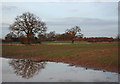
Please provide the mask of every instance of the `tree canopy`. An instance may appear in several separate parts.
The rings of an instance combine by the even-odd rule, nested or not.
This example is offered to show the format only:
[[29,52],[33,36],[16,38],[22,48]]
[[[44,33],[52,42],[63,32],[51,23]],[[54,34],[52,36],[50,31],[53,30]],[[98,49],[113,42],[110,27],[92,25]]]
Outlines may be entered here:
[[40,18],[31,13],[27,12],[25,13],[21,14],[23,15],[18,16],[15,18],[15,22],[11,25],[10,26],[9,28],[11,28],[9,29],[15,32],[19,35],[22,34],[23,35],[24,34],[25,35],[27,39],[25,40],[27,40],[27,44],[31,44],[30,43],[31,36],[35,35],[37,33],[42,33],[46,32],[47,28],[45,23],[39,19]]

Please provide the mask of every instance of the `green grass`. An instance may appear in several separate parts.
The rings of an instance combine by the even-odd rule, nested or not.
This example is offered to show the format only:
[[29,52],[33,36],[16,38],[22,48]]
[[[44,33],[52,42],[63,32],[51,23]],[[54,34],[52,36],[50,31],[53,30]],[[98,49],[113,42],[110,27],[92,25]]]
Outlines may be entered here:
[[[11,55],[12,56],[14,54],[18,54],[18,55],[20,54],[24,56],[26,56],[27,52],[31,57],[31,54],[39,56],[43,55],[44,56],[48,56],[52,57],[51,56],[55,57],[60,56],[73,55],[71,54],[82,52],[80,53],[94,50],[110,49],[111,49],[119,47],[117,45],[117,43],[97,43],[95,44],[78,44],[62,45],[44,45],[46,44],[41,45],[37,45],[25,46],[9,45],[2,45],[3,52],[3,56],[7,55]],[[111,54],[116,54],[116,52],[111,52]],[[100,54],[99,52],[98,54]]]

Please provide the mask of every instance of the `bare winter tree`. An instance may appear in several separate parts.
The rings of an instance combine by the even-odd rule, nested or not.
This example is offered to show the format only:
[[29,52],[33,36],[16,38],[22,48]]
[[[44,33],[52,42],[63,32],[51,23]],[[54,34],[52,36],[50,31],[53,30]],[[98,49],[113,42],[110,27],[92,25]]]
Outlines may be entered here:
[[68,38],[71,38],[73,44],[74,42],[74,40],[76,36],[83,37],[83,34],[81,34],[81,30],[79,26],[76,26],[70,29],[68,29],[67,28],[66,33],[70,34],[70,37]]
[[52,40],[51,41],[55,39],[55,31],[52,31],[48,33],[47,32],[46,36],[48,40]]
[[28,44],[32,43],[30,41],[32,36],[36,34],[37,33],[41,33],[46,32],[47,28],[45,23],[40,20],[38,16],[37,18],[34,14],[27,12],[25,13],[24,13],[20,16],[18,16],[15,18],[15,22],[11,25],[10,24],[10,28],[9,26],[10,30],[12,30],[12,31],[17,33],[18,34],[24,34],[25,35],[27,39],[25,40],[27,40],[27,44]]
[[5,40],[8,41],[15,41],[17,39],[17,35],[12,32],[8,33],[5,37]]
[[118,39],[119,42],[120,40],[120,34],[118,34],[116,38]]

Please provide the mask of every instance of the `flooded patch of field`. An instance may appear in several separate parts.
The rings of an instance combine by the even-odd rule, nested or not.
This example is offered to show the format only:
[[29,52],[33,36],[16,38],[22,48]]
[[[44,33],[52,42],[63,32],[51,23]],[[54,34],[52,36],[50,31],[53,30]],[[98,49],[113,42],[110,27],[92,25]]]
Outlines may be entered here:
[[0,60],[2,60],[2,81],[5,82],[118,82],[118,73],[109,72],[105,72],[98,70],[87,69],[83,67],[69,66],[69,64],[61,63],[51,62],[38,60],[22,59],[9,59],[1,58]]

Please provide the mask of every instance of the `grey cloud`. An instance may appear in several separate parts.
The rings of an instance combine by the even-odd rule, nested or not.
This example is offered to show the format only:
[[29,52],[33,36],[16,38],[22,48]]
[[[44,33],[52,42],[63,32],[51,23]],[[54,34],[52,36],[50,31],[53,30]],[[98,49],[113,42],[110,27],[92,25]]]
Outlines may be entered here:
[[70,14],[72,11],[72,13],[76,12],[75,13],[79,11],[80,10],[74,9],[69,10]]
[[9,26],[11,24],[7,23],[2,23],[2,26]]
[[7,11],[19,9],[15,6],[5,5],[4,6],[3,4],[2,9],[3,11]]
[[84,24],[91,25],[102,26],[115,25],[117,24],[117,19],[116,21],[114,20],[108,20],[96,19],[86,18],[82,20],[83,25]]
[[2,31],[5,31],[10,29],[7,27],[2,27]]
[[74,17],[69,17],[65,18],[60,18],[49,21],[47,21],[47,24],[50,25],[55,25],[59,26],[63,25],[61,26],[72,25],[81,25],[94,26],[106,26],[117,25],[117,19],[116,21],[114,20],[105,20],[94,18],[88,18]]
[[10,24],[8,23],[1,23],[2,25],[1,26],[3,27],[0,27],[3,31],[6,30],[10,29],[8,28]]

